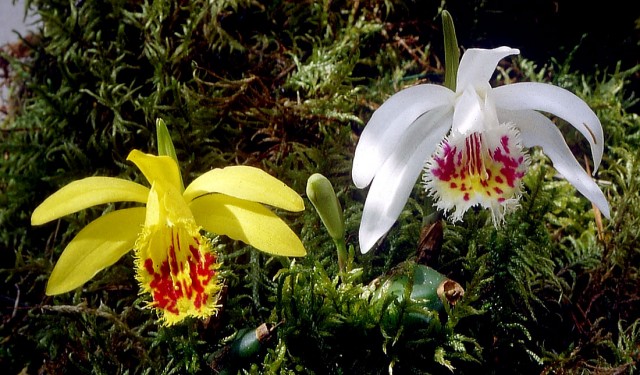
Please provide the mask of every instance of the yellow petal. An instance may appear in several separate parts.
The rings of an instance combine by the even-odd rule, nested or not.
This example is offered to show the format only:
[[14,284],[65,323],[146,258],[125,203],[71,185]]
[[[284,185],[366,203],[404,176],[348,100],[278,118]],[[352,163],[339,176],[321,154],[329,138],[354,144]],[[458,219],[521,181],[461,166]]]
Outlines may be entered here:
[[197,223],[210,232],[227,236],[233,239],[242,241],[260,250],[271,254],[285,256],[306,256],[306,251],[300,240],[287,224],[272,212],[261,204],[223,195],[213,194],[206,195],[191,202],[190,206]]
[[194,180],[186,189],[184,193],[185,200],[189,202],[201,196],[211,193],[220,193],[245,200],[267,204],[276,207],[295,212],[304,210],[304,203],[300,195],[276,178],[257,168],[246,166],[232,166],[221,169],[215,169],[205,173]]
[[149,193],[149,197],[147,203],[147,213],[145,221],[145,227],[163,224],[167,222],[175,223],[187,220],[194,221],[192,214],[182,195],[172,186],[154,183]]
[[138,150],[134,150],[129,153],[127,159],[136,165],[144,175],[150,184],[159,183],[172,186],[182,192],[182,182],[179,169],[177,164],[170,156],[158,156],[150,154],[146,154]]
[[66,247],[55,266],[47,284],[46,295],[54,295],[64,293],[79,287],[103,269],[115,263],[118,259],[131,250],[141,229],[145,214],[145,207],[138,207],[119,210],[106,214],[87,225]]
[[40,225],[50,221],[95,205],[112,202],[125,201],[129,201],[145,203],[149,192],[148,188],[134,182],[117,178],[105,177],[89,177],[81,180],[74,181],[65,186],[50,196],[34,210],[31,220],[32,225]]

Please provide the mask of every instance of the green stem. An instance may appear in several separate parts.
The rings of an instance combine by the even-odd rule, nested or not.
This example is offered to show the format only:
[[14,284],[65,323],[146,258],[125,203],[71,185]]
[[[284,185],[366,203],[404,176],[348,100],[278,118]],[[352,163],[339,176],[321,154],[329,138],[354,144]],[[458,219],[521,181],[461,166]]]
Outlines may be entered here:
[[339,270],[340,274],[343,275],[348,271],[347,269],[348,255],[347,251],[346,244],[344,237],[336,238],[335,237],[334,242],[336,246]]

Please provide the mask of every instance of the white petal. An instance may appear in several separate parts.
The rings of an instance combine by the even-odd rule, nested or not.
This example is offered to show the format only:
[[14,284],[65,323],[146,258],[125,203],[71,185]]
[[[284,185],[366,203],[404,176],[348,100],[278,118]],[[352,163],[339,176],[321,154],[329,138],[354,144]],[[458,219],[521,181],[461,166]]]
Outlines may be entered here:
[[450,90],[442,86],[426,84],[411,87],[400,91],[392,96],[375,111],[362,133],[355,151],[352,173],[353,181],[358,188],[363,188],[370,184],[378,169],[397,148],[407,128],[421,115],[437,107],[448,105],[452,105],[454,93]]
[[594,164],[594,175],[602,159],[604,144],[604,139],[602,126],[598,118],[585,102],[575,95],[567,90],[550,84],[530,82],[522,82],[498,87],[493,90],[496,107],[511,110],[535,110],[548,112],[565,120],[577,129],[590,143]]
[[484,115],[483,110],[484,106],[476,90],[472,87],[468,87],[456,99],[452,125],[452,133],[456,134],[465,135],[475,132],[482,132],[484,125]]
[[492,49],[480,49],[474,48],[466,50],[461,59],[457,75],[457,82],[456,84],[457,90],[463,90],[468,86],[474,86],[479,83],[488,82],[496,68],[499,61],[508,56],[519,54],[519,50],[504,46]]
[[393,225],[403,209],[427,158],[433,153],[436,147],[444,137],[450,128],[452,114],[450,108],[442,108],[429,113],[416,120],[406,132],[402,142],[388,158],[377,173],[369,191],[365,204],[359,231],[361,253],[367,253],[375,244]]
[[585,171],[577,161],[567,145],[560,131],[554,123],[545,116],[532,110],[514,111],[498,110],[499,117],[502,122],[513,122],[520,132],[525,147],[541,146],[544,152],[551,160],[555,169],[567,179],[574,187],[594,204],[602,213],[605,217],[610,218],[610,208],[604,195],[592,178]]

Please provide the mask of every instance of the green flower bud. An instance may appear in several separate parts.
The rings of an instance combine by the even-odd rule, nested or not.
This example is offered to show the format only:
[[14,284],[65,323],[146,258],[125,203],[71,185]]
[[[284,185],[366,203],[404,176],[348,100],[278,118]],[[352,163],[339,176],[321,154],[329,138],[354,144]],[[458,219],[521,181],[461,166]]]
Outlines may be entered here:
[[323,175],[316,173],[309,177],[306,188],[306,193],[319,215],[329,234],[334,241],[343,241],[344,237],[344,226],[342,210],[341,206],[330,181]]

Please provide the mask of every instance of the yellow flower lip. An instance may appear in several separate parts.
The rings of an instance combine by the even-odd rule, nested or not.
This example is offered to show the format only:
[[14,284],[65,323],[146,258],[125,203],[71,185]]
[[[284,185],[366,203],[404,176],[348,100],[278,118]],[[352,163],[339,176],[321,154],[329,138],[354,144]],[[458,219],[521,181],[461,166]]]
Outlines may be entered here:
[[215,314],[218,293],[221,288],[217,273],[218,264],[216,256],[207,239],[200,234],[200,230],[186,204],[175,188],[168,186],[158,186],[154,184],[149,195],[145,226],[135,245],[137,276],[143,290],[152,296],[151,306],[161,312],[162,319],[168,324],[176,323],[187,317],[206,317]]
[[[155,264],[151,258],[139,259],[138,279],[142,284],[145,291],[149,292],[153,299],[151,306],[162,311],[162,318],[170,325],[189,316],[198,317],[205,317],[213,315],[217,308],[217,296],[221,288],[217,272],[219,266],[216,257],[207,241],[196,233],[190,235],[182,229],[172,228],[160,235],[168,235],[171,241],[169,248],[165,249],[167,257],[161,264]],[[187,252],[180,246],[188,244]]]

